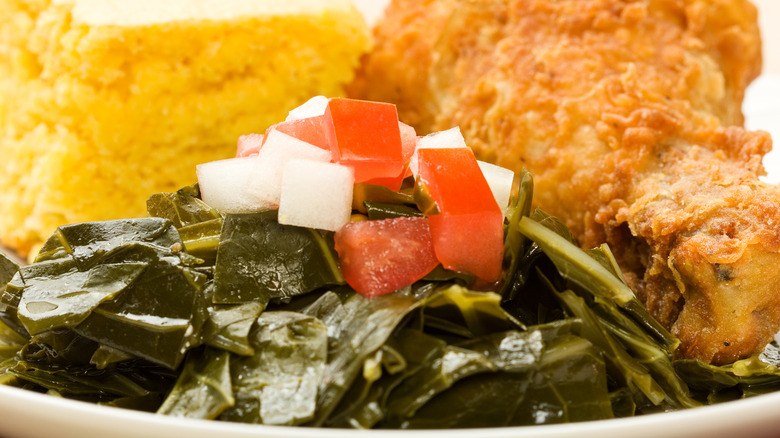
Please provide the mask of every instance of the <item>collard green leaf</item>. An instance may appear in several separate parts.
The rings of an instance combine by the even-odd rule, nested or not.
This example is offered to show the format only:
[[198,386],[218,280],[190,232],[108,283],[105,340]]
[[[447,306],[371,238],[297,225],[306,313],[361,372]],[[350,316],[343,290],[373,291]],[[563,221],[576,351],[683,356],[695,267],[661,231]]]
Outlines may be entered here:
[[24,288],[24,284],[21,279],[19,272],[17,272],[11,281],[4,288],[0,289],[0,320],[10,328],[17,332],[21,336],[27,338],[29,334],[20,320],[18,316],[18,307],[21,300],[22,292]]
[[378,220],[402,217],[423,217],[422,213],[414,207],[401,204],[384,203],[372,201],[365,201],[364,203],[367,215],[370,220]]
[[139,219],[124,219],[83,223],[61,226],[55,232],[38,255],[35,261],[55,260],[65,256],[62,251],[67,255],[71,256],[81,271],[87,269],[107,256],[131,243],[145,243],[170,250],[181,249],[182,243],[178,233],[169,220],[160,218],[141,218]]
[[184,265],[177,255],[160,247],[143,243],[134,243],[125,246],[104,260],[107,264],[121,260],[126,263],[143,262],[149,264],[141,275],[114,300],[105,302],[99,306],[80,324],[74,328],[80,334],[101,343],[141,358],[175,369],[183,358],[187,350],[200,344],[201,329],[207,318],[207,304],[204,294],[207,277]]
[[594,296],[613,301],[646,330],[651,333],[669,348],[674,349],[678,343],[664,327],[654,319],[650,315],[625,282],[613,273],[618,267],[606,267],[599,261],[604,259],[613,260],[610,254],[595,259],[580,249],[568,239],[544,225],[524,216],[518,224],[520,231],[533,240],[554,263],[560,275]]
[[227,215],[223,226],[214,275],[215,287],[214,302],[225,304],[238,304],[255,300],[264,305],[274,299],[283,299],[307,293],[327,285],[342,284],[344,280],[338,268],[335,252],[325,238],[316,230],[278,224],[276,210],[252,214]]
[[211,264],[215,262],[220,241],[223,218],[219,218],[182,227],[178,230],[186,251],[193,256],[203,259],[206,263]]
[[422,365],[441,355],[447,343],[442,340],[418,330],[404,328],[396,331],[381,350],[384,362],[388,351],[396,358],[395,365],[383,367],[386,371],[372,379],[368,377],[364,367],[363,376],[358,376],[327,423],[329,427],[348,427],[365,429],[372,428],[386,417],[386,402],[391,391],[408,377],[418,372]]
[[398,292],[368,299],[351,291],[325,292],[305,313],[316,317],[323,321],[327,327],[330,346],[328,360],[322,382],[318,389],[317,412],[314,419],[308,424],[321,426],[327,420],[362,369],[364,361],[384,344],[404,317],[419,304],[419,300],[402,292]]
[[612,406],[612,410],[616,418],[624,418],[636,415],[637,411],[637,406],[632,393],[629,389],[623,387],[609,394]]
[[217,305],[209,309],[209,318],[204,329],[204,343],[208,345],[226,350],[239,355],[248,356],[256,354],[248,339],[251,327],[264,309],[260,303],[250,302],[231,306],[227,305],[223,306]]
[[98,369],[104,369],[111,365],[116,363],[134,359],[135,357],[132,355],[123,351],[101,344],[95,351],[90,359],[90,364],[94,365]]
[[459,272],[446,269],[440,264],[422,278],[421,282],[453,283],[466,286],[474,283],[475,279],[474,275],[464,272]]
[[419,408],[415,415],[396,422],[385,423],[384,426],[407,428],[464,428],[538,424],[612,418],[611,402],[607,389],[606,374],[600,352],[585,339],[571,335],[555,337],[551,345],[547,345],[531,367],[522,367],[509,372],[502,370],[474,374],[460,380]]
[[647,333],[631,318],[623,314],[614,302],[596,298],[590,307],[601,323],[614,337],[618,339],[629,354],[646,368],[667,394],[666,402],[675,408],[689,408],[699,406],[699,403],[690,398],[690,392],[688,387],[675,371],[671,359],[671,352],[664,345],[657,342],[652,333]]
[[415,415],[416,411],[438,394],[450,388],[458,381],[469,376],[481,373],[501,371],[522,372],[531,370],[540,358],[543,350],[542,336],[539,331],[522,332],[511,331],[502,333],[496,333],[463,343],[458,346],[451,345],[444,348],[442,354],[426,363],[418,372],[411,376],[393,390],[387,402],[388,422],[401,424],[409,418]]
[[39,385],[50,391],[54,391],[69,398],[88,400],[94,402],[113,399],[118,395],[125,396],[131,396],[148,395],[145,389],[123,375],[116,373],[110,373],[95,375],[87,374],[73,370],[40,368],[35,364],[24,361],[18,361],[14,367],[8,370],[9,373],[22,380]]
[[600,324],[598,318],[582,298],[570,291],[565,291],[557,294],[571,314],[583,321],[582,336],[602,350],[613,378],[618,379],[620,384],[627,387],[634,392],[635,396],[641,400],[643,396],[653,404],[658,405],[664,402],[667,396],[663,389],[653,378],[645,367],[630,355],[608,330]]
[[20,266],[12,259],[0,250],[0,322],[5,327],[11,329],[21,336],[26,338],[27,334],[17,316],[18,304],[21,297],[18,289],[11,288],[9,291],[7,286],[18,273]]
[[472,337],[478,337],[490,333],[516,329],[521,329],[525,327],[501,307],[501,296],[491,292],[476,292],[458,285],[452,285],[447,287],[441,287],[426,298],[423,304],[424,308],[424,318],[454,324],[470,333]]
[[706,364],[698,360],[678,360],[673,363],[677,373],[682,376],[685,380],[693,389],[714,393],[739,386],[740,381],[739,377],[735,376],[728,367],[722,367]]
[[585,339],[576,336],[568,335],[555,338],[551,344],[547,345],[538,366],[534,371],[532,380],[510,424],[515,425],[547,424],[595,420],[613,418],[612,403],[608,390],[606,369],[601,351]]
[[547,256],[553,261],[562,276],[572,281],[596,295],[615,300],[620,305],[624,305],[629,301],[637,299],[629,287],[596,260],[590,257],[571,242],[554,231],[539,223],[527,217],[523,217],[518,224],[520,231],[539,245]]
[[231,373],[236,404],[221,415],[224,420],[264,424],[287,425],[300,424],[313,418],[315,414],[318,387],[323,379],[328,353],[328,328],[318,319],[301,313],[280,311],[268,311],[261,314],[257,321],[257,326],[250,336],[251,343],[257,354],[249,357],[234,357],[231,361]]
[[397,422],[388,421],[379,425],[383,428],[426,429],[439,429],[493,427],[498,427],[511,424],[514,415],[523,399],[530,380],[527,373],[490,372],[473,375],[460,380],[451,388],[438,395],[420,408],[414,416]]
[[2,251],[0,251],[0,291],[9,282],[20,268],[19,264]]
[[219,212],[208,205],[199,198],[200,194],[198,184],[184,187],[173,193],[168,192],[158,193],[150,196],[147,200],[147,209],[149,216],[165,218],[171,221],[176,228],[180,228],[220,218]]
[[530,215],[533,190],[533,180],[531,174],[524,168],[515,176],[516,190],[512,197],[507,213],[507,221],[504,232],[504,264],[506,268],[503,274],[502,283],[498,293],[507,300],[513,299],[524,285],[527,276],[523,268],[525,257],[527,251],[526,246],[527,239],[520,231],[519,226],[520,218]]
[[415,206],[415,199],[410,193],[406,193],[403,189],[398,192],[392,190],[382,185],[378,185],[363,183],[354,184],[352,209],[367,214],[366,201],[400,206],[404,205]]
[[168,390],[172,382],[171,376],[159,368],[132,361],[121,365],[99,370],[89,363],[91,357],[98,346],[95,342],[81,336],[71,330],[61,329],[43,333],[37,336],[32,337],[19,353],[19,360],[7,371],[20,381],[31,383],[66,397],[95,402],[104,402],[120,397],[142,397],[154,393],[160,393]]
[[770,343],[763,352],[746,359],[738,361],[728,365],[718,366],[707,364],[697,360],[678,360],[674,362],[675,370],[688,384],[692,388],[705,396],[700,399],[705,402],[710,404],[758,395],[780,390],[780,371],[778,359],[780,355],[780,350],[775,343]]
[[[535,424],[549,415],[554,403],[559,417],[596,419],[612,417],[611,404],[607,389],[607,379],[601,352],[586,340],[570,333],[579,329],[580,325],[576,319],[529,328],[527,332],[513,331],[498,333],[446,347],[443,353],[426,361],[420,372],[411,376],[390,393],[388,404],[388,417],[381,423],[381,427],[404,428],[461,428]],[[458,355],[452,355],[453,350],[460,352],[470,351],[474,360],[456,360]],[[549,385],[551,381],[561,381],[561,385]]]
[[[645,337],[649,334],[659,346],[662,346],[672,352],[676,349],[680,342],[650,314],[644,306],[637,300],[631,300],[622,307],[623,311],[633,319],[637,324],[632,324],[628,322],[621,325],[625,328],[631,327],[632,332],[639,336]],[[587,251],[588,255],[596,260],[623,282],[627,284],[625,280],[614,256],[606,243],[600,246]],[[614,302],[609,302],[609,307],[614,307]],[[598,298],[603,302],[607,302],[602,298]],[[650,338],[649,342],[653,342]]]
[[135,396],[119,397],[109,401],[98,402],[99,405],[109,406],[119,408],[153,413],[157,411],[161,405],[163,401],[164,394],[158,393],[152,393],[142,396]]
[[[18,333],[1,320],[0,321],[0,363],[14,357],[27,341],[27,338]],[[2,372],[2,368],[0,368],[0,373]]]
[[57,328],[74,327],[86,319],[97,306],[106,301],[113,299],[138,277],[147,265],[143,263],[99,264],[86,271],[79,271],[74,267],[62,273],[62,265],[67,262],[52,261],[40,263],[35,269],[22,269],[19,274],[24,284],[18,308],[18,316],[29,333],[33,335]]
[[232,391],[230,369],[230,354],[226,351],[207,347],[193,351],[187,358],[175,385],[156,413],[178,417],[209,419],[215,419],[226,409],[234,405],[235,401]]

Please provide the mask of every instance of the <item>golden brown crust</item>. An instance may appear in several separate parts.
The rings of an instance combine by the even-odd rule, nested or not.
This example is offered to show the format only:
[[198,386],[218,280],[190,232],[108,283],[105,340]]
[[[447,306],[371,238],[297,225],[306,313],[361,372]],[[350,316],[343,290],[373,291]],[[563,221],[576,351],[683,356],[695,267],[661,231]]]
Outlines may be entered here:
[[[772,145],[768,135],[725,126],[742,125],[741,103],[746,85],[761,72],[760,45],[755,8],[746,0],[394,0],[385,19],[375,30],[377,49],[365,58],[359,80],[351,87],[352,96],[397,103],[400,117],[424,133],[458,125],[479,157],[516,170],[526,166],[534,172],[536,205],[563,219],[586,248],[606,241],[612,245],[629,280],[655,316],[682,338],[684,355],[722,363],[750,354],[768,341],[770,332],[780,327],[774,315],[780,300],[747,299],[740,329],[726,329],[725,315],[738,288],[759,287],[755,295],[772,295],[748,276],[761,272],[755,261],[780,261],[774,224],[780,223],[780,192],[756,179],[764,172],[759,161]],[[725,264],[731,266],[733,278],[721,281]]]

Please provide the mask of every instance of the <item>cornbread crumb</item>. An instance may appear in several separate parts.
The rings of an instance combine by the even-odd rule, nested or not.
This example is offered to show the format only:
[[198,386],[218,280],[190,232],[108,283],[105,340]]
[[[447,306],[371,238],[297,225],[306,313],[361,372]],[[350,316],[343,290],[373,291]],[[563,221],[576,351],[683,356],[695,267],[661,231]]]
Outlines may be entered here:
[[261,0],[0,0],[0,169],[0,243],[26,255],[32,251],[61,224],[145,215],[145,198],[155,192],[172,190],[195,181],[195,164],[233,156],[239,135],[261,131],[313,95],[343,96],[342,85],[351,80],[360,55],[370,47],[369,31],[362,17],[348,0]]

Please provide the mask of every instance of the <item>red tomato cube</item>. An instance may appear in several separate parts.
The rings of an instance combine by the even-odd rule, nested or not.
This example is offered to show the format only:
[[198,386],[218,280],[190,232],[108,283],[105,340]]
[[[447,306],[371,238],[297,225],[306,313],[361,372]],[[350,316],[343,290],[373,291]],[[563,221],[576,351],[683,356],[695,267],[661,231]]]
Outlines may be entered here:
[[403,217],[392,219],[355,222],[348,223],[335,234],[335,248],[338,253],[342,272],[348,284],[359,293],[367,297],[371,297],[389,293],[409,285],[422,278],[439,264],[434,252],[428,220],[423,217]]
[[301,140],[326,150],[330,150],[324,127],[324,116],[317,116],[308,118],[291,120],[272,125],[266,132],[266,137],[270,130],[274,129],[300,140]]
[[470,273],[487,282],[494,282],[500,279],[503,255],[503,214],[496,201],[488,184],[485,179],[471,150],[467,148],[424,148],[418,150],[418,184],[422,185],[437,207],[439,214],[429,216],[430,225],[436,256],[445,268]]
[[329,101],[324,117],[325,132],[335,161],[353,168],[355,173],[355,181],[358,183],[380,178],[394,178],[401,174],[404,164],[398,118],[395,105],[385,103],[339,98],[334,98]]
[[399,127],[401,139],[402,149],[403,168],[400,174],[391,178],[378,178],[367,181],[368,184],[381,185],[385,186],[394,191],[399,191],[405,178],[412,175],[409,165],[409,161],[413,154],[417,146],[418,137],[414,128],[399,121]]

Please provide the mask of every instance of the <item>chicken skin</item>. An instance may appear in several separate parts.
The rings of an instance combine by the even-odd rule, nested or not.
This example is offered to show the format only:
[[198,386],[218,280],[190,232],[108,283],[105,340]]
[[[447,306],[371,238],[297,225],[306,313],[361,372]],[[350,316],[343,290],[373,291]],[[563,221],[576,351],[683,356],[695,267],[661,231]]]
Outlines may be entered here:
[[676,355],[722,365],[759,352],[780,328],[780,188],[761,182],[763,156],[772,148],[768,133],[744,131],[741,109],[744,89],[761,71],[761,47],[755,6],[745,0],[394,0],[375,30],[376,47],[364,60],[358,78],[348,90],[352,97],[396,103],[402,120],[424,133],[459,126],[478,158],[518,170],[526,166],[534,175],[536,205],[565,221],[584,248],[609,243],[630,284],[655,317],[682,341]]

